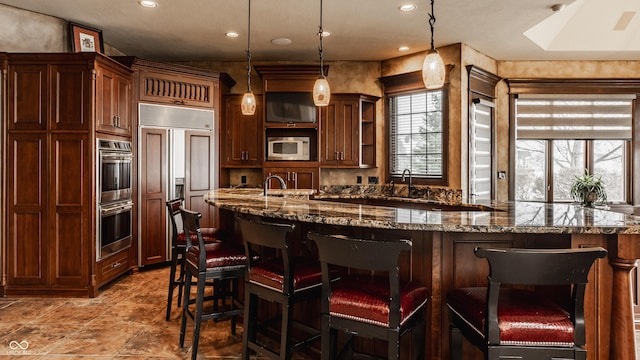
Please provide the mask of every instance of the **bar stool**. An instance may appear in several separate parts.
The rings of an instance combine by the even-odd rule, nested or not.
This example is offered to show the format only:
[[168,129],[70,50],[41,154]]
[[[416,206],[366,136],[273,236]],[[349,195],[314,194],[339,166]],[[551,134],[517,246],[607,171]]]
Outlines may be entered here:
[[[186,237],[181,225],[180,208],[184,202],[184,198],[177,198],[166,202],[167,207],[171,224],[171,251],[170,274],[168,293],[166,316],[166,321],[170,321],[173,294],[175,287],[178,287],[177,307],[180,307],[183,294],[182,294],[184,283],[185,273],[184,256],[186,248]],[[221,240],[224,236],[214,228],[201,228],[201,232],[205,243],[217,242]],[[191,242],[197,242],[197,238],[195,234],[191,234]],[[179,266],[179,273],[176,279],[176,273]],[[180,226],[176,225],[180,222]]]
[[[369,240],[352,238],[340,235],[327,235],[311,232],[307,236],[316,243],[322,268],[323,280],[322,303],[322,333],[321,360],[335,359],[338,347],[338,331],[346,333],[348,337],[339,353],[339,359],[347,352],[372,358],[374,354],[366,354],[362,351],[356,351],[353,341],[354,336],[387,340],[387,358],[398,360],[400,356],[400,337],[410,331],[412,336],[412,354],[414,359],[424,359],[426,305],[429,298],[429,290],[413,280],[402,284],[399,277],[400,253],[412,250],[412,243],[408,240]],[[331,281],[329,274],[332,266],[349,267],[349,273],[336,281]]]
[[[194,327],[192,353],[192,360],[196,359],[197,355],[201,321],[212,320],[231,319],[231,333],[235,335],[236,327],[236,316],[243,314],[243,310],[237,299],[238,279],[244,276],[247,259],[241,246],[236,246],[227,242],[205,243],[198,223],[203,214],[187,210],[181,209],[182,220],[185,234],[196,234],[197,243],[192,243],[190,235],[186,237],[185,267],[186,273],[180,339],[180,346],[183,347],[185,335],[187,316],[194,320]],[[205,298],[204,288],[211,281],[224,284],[221,286],[214,286],[214,293],[212,297],[214,303],[212,313],[203,314],[203,306]],[[196,298],[191,300],[191,289],[192,277],[197,278]],[[195,303],[195,311],[191,311],[189,306]]]
[[[295,304],[312,299],[318,299],[321,293],[322,278],[319,263],[316,259],[294,256],[291,252],[291,248],[287,235],[294,230],[295,225],[274,223],[236,217],[245,247],[245,253],[249,254],[263,250],[271,250],[277,255],[268,259],[264,256],[260,261],[250,258],[247,264],[245,279],[245,302],[243,348],[243,360],[249,360],[251,351],[271,359],[289,360],[292,352],[320,337],[319,331],[293,320],[293,309]],[[265,341],[258,341],[258,333],[277,321],[281,320],[279,353],[269,348]],[[259,321],[258,304],[259,298],[281,305],[280,315],[275,319]],[[294,325],[303,330],[308,337],[294,344],[292,334]]]
[[[463,336],[482,351],[487,359],[586,359],[584,312],[584,298],[589,270],[596,259],[605,257],[607,252],[604,248],[591,248],[563,249],[499,249],[475,248],[475,256],[488,259],[490,270],[487,287],[458,288],[447,293],[447,300],[451,321],[450,329],[451,359],[463,360],[462,342]],[[547,298],[541,298],[531,289],[506,287],[502,285],[548,286],[571,285],[573,290],[566,289],[568,312],[559,304]],[[554,294],[563,293],[554,287]]]

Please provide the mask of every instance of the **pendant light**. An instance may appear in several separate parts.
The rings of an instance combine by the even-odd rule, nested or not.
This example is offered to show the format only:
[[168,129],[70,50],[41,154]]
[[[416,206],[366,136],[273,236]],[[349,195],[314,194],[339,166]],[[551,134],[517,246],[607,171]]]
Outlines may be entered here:
[[328,106],[330,99],[330,87],[328,82],[324,74],[323,55],[323,38],[322,15],[322,0],[320,0],[320,20],[318,36],[319,36],[319,45],[320,71],[320,76],[315,82],[313,89],[313,101],[316,106]]
[[437,50],[435,49],[434,42],[434,26],[436,20],[434,14],[434,0],[431,0],[431,12],[429,15],[429,22],[431,33],[431,48],[427,54],[424,61],[422,71],[422,76],[424,84],[427,89],[436,89],[442,87],[444,83],[445,74],[445,70],[443,61]]
[[251,89],[251,59],[250,42],[251,20],[251,0],[248,0],[248,19],[247,48],[246,52],[247,56],[247,86],[248,84],[247,92],[243,96],[241,103],[241,110],[243,115],[254,115],[256,108],[256,102],[255,97]]

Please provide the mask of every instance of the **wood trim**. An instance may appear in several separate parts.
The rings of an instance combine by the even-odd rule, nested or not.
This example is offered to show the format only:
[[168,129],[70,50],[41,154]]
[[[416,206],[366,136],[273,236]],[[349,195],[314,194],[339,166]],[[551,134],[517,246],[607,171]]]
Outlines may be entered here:
[[577,79],[505,79],[509,87],[510,93],[523,94],[535,94],[539,93],[550,94],[606,94],[610,93],[617,94],[635,94],[640,93],[640,79],[618,79],[614,78],[602,79],[588,79],[581,78]]
[[495,88],[497,84],[502,78],[485,70],[473,65],[466,66],[467,70],[469,79],[468,83],[468,87],[470,92],[484,96],[493,99],[495,98]]

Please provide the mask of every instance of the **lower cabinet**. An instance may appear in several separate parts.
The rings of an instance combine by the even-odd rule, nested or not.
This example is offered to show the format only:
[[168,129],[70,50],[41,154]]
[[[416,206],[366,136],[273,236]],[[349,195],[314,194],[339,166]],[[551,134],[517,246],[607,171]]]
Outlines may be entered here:
[[92,257],[93,226],[91,197],[92,165],[88,133],[66,134],[51,134],[43,133],[13,133],[8,136],[7,171],[12,175],[7,177],[8,201],[7,215],[10,219],[7,229],[7,266],[5,294],[32,294],[39,291],[52,292],[62,295],[84,295],[95,292],[90,283],[89,274]]
[[129,271],[132,265],[130,262],[130,256],[129,251],[123,251],[107,258],[101,261],[96,264],[96,282],[101,285],[107,282],[120,275],[125,271]]
[[[280,176],[285,182],[288,189],[317,189],[318,187],[319,171],[317,167],[284,167],[280,168],[276,167],[265,167],[263,174],[265,178],[268,176],[275,175]],[[269,188],[276,189],[280,189],[280,182],[276,179],[270,179],[268,184]]]

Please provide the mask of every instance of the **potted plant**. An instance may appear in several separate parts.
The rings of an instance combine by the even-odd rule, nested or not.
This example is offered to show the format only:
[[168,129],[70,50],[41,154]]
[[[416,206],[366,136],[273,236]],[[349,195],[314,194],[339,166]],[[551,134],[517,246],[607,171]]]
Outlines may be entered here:
[[580,176],[575,176],[570,192],[572,199],[580,202],[582,206],[593,207],[597,204],[605,204],[607,200],[607,197],[604,185],[600,177],[596,177],[595,175],[591,174],[585,169],[585,173]]

